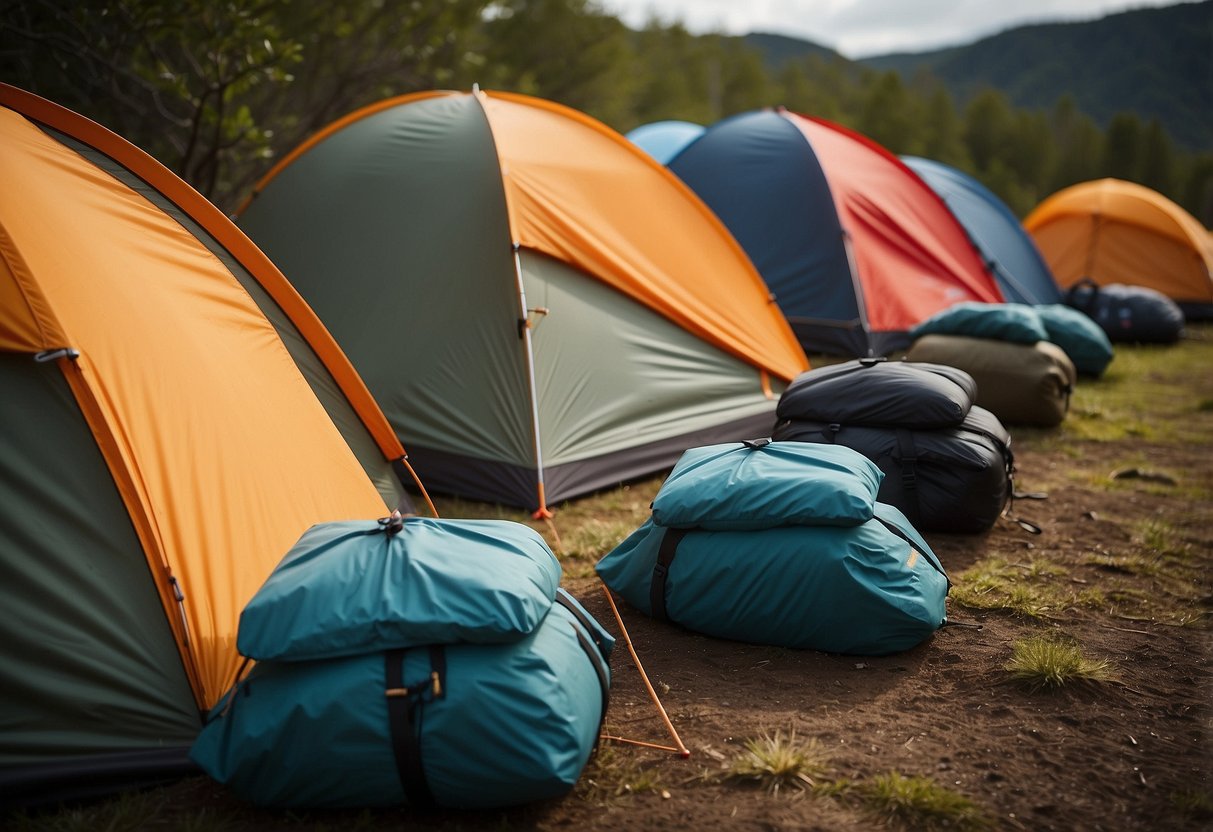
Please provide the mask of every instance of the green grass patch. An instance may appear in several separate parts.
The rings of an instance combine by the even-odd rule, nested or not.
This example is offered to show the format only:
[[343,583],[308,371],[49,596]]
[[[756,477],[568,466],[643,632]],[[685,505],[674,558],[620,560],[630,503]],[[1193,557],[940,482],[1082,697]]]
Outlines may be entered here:
[[954,602],[973,609],[1000,610],[1031,618],[1045,618],[1059,613],[1068,607],[1087,604],[1083,596],[1072,588],[1065,569],[1042,558],[1034,558],[1026,562],[1011,562],[998,555],[981,561],[953,578],[950,596]]
[[[183,832],[219,832],[223,830],[255,828],[255,824],[247,824],[247,811],[240,807],[225,810],[203,807],[184,815],[166,788],[123,793],[106,802],[62,809],[54,813],[36,812],[19,812],[5,819],[5,828],[17,832],[137,832],[151,828],[173,829]],[[363,824],[344,824],[342,828],[351,832],[367,827]]]
[[648,792],[661,792],[664,788],[660,776],[654,767],[642,764],[634,755],[611,743],[602,742],[583,771],[576,786],[576,794],[584,799],[595,802]]
[[814,738],[804,741],[798,739],[794,731],[785,734],[780,730],[772,734],[764,734],[746,741],[744,751],[730,763],[726,776],[730,779],[736,779],[759,783],[772,793],[778,793],[781,789],[789,786],[801,789],[814,788],[829,769],[829,761],[825,748]]
[[1076,643],[1054,636],[1031,636],[1013,644],[1011,660],[1003,667],[1009,672],[1011,680],[1024,685],[1033,692],[1041,690],[1057,690],[1079,683],[1106,681],[1112,677],[1113,666],[1108,660],[1087,658]]
[[992,823],[981,807],[969,798],[926,777],[904,776],[895,771],[877,776],[856,786],[854,792],[864,810],[885,824],[897,824],[909,829],[931,832],[938,830],[957,830],[971,832],[992,828]]
[[1048,430],[1016,430],[1016,442],[1024,440],[1048,452],[1063,451],[1077,440],[1104,442],[1136,438],[1169,443],[1183,443],[1208,435],[1213,425],[1213,380],[1203,387],[1193,387],[1191,379],[1208,379],[1206,329],[1192,329],[1197,336],[1182,340],[1173,346],[1116,344],[1114,359],[1103,376],[1097,379],[1080,378],[1075,387],[1066,419],[1056,428]]
[[1175,807],[1185,818],[1195,821],[1208,821],[1213,820],[1213,793],[1193,788],[1171,795],[1171,802]]

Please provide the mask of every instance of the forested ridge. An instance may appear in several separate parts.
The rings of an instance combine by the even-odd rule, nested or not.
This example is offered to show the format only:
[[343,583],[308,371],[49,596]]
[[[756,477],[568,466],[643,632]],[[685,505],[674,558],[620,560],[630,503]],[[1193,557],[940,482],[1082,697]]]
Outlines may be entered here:
[[[1209,145],[1213,0],[1123,13],[1087,23],[1028,26],[951,50],[854,62],[814,44],[773,36],[693,35],[678,23],[657,19],[634,31],[590,0],[428,0],[421,2],[359,0],[330,4],[267,0],[82,0],[12,0],[0,6],[0,78],[97,120],[153,155],[225,210],[232,211],[277,160],[326,123],[384,97],[429,89],[469,89],[472,85],[544,97],[592,115],[622,133],[651,120],[682,119],[706,125],[731,114],[776,105],[845,124],[896,152],[933,158],[976,175],[1022,216],[1050,193],[1075,182],[1109,176],[1140,182],[1173,198],[1208,226],[1213,224],[1213,147]],[[1093,82],[1102,82],[1103,97],[1088,97]]]

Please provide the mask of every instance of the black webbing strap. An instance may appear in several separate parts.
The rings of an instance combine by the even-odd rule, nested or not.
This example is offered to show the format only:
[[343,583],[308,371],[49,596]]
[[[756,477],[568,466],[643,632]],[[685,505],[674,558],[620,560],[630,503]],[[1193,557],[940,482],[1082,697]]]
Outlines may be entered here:
[[917,454],[912,434],[907,428],[897,428],[896,432],[901,470],[901,483],[905,493],[905,504],[911,509],[909,513],[911,522],[916,523],[920,522],[921,513],[920,504],[920,497],[917,490],[916,473]]
[[417,684],[405,685],[403,677],[405,656],[408,651],[404,647],[385,652],[385,696],[387,701],[390,737],[399,778],[409,805],[421,809],[433,809],[436,804],[425,776],[420,744],[419,725],[414,727],[415,715],[419,724],[423,702],[444,696],[446,679],[445,652],[441,645],[430,645],[429,652],[431,671],[427,679]]
[[558,590],[555,601],[568,610],[581,625],[581,628],[573,626],[579,645],[586,654],[598,678],[602,697],[602,705],[598,729],[599,734],[604,723],[609,703],[610,680],[608,675],[604,647],[598,635],[598,630],[585,613],[564,594]]
[[668,620],[665,600],[666,580],[670,566],[676,554],[676,550],[681,540],[689,530],[683,529],[667,528],[659,547],[657,562],[654,567],[650,587],[650,604],[652,617],[662,620]]

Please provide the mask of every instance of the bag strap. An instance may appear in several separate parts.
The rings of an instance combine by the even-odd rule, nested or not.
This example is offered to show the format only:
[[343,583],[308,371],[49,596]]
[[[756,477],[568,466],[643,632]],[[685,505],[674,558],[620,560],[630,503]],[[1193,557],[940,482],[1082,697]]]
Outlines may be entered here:
[[596,736],[601,735],[609,703],[610,682],[606,662],[606,653],[601,639],[597,634],[597,629],[586,613],[559,589],[554,600],[572,614],[581,627],[573,626],[578,643],[590,662],[598,678],[602,697],[602,705],[598,729]]
[[896,433],[901,471],[901,483],[906,496],[905,504],[911,508],[909,520],[917,525],[921,520],[920,496],[917,490],[916,474],[917,452],[911,431],[904,428],[897,428]]
[[404,667],[407,647],[385,651],[385,697],[387,701],[390,736],[399,779],[409,804],[420,809],[433,809],[437,805],[425,776],[420,744],[420,727],[423,703],[445,696],[446,670],[445,650],[441,645],[429,645],[430,670],[428,679],[408,686],[404,682]]
[[657,562],[654,567],[650,587],[650,598],[651,616],[660,620],[669,620],[666,608],[666,581],[669,569],[674,559],[678,545],[689,530],[685,529],[667,528],[659,547]]

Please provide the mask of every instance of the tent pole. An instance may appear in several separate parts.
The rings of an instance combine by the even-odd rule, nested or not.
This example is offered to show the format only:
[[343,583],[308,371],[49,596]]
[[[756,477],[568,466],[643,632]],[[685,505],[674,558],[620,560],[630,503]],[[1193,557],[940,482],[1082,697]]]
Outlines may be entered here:
[[548,519],[553,516],[546,503],[543,457],[540,434],[539,411],[531,330],[520,259],[520,243],[513,242],[513,257],[520,307],[520,334],[523,339],[526,358],[532,420],[533,441],[537,474],[537,493],[538,507],[533,514],[534,519]]
[[861,329],[863,333],[866,350],[869,357],[874,355],[871,337],[871,333],[862,286],[859,280],[858,269],[854,254],[850,233],[843,229],[842,240],[846,256],[858,312]]
[[645,687],[667,731],[677,747],[672,747],[622,738],[603,734],[603,738],[674,752],[684,759],[689,758],[692,754],[683,743],[650,681],[637,654],[608,586],[600,577],[601,586],[616,620],[629,653]]

